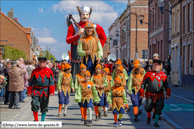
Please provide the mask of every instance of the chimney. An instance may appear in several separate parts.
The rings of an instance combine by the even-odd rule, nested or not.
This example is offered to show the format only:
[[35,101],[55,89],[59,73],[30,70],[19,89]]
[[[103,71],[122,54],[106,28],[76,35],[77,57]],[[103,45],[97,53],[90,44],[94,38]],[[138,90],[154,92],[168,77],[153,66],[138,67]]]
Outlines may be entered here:
[[11,8],[11,11],[8,11],[8,17],[13,20],[14,14],[13,8]]

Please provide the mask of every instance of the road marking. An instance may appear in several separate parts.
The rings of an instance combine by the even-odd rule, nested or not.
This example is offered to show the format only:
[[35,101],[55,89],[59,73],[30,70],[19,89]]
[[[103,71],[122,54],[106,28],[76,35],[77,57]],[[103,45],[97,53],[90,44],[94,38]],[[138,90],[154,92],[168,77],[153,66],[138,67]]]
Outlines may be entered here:
[[189,100],[185,98],[178,96],[174,94],[170,94],[173,96],[183,100],[188,102],[194,104],[194,101]]
[[179,111],[193,112],[194,110],[194,105],[186,103],[183,103],[179,104],[165,104],[163,111],[168,111],[181,112]]

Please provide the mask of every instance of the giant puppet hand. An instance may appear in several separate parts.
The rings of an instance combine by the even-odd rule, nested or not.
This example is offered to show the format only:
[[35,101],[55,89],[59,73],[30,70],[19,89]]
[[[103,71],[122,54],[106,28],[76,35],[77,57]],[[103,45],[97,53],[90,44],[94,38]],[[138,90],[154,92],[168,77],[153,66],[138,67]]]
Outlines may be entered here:
[[99,62],[100,64],[100,59],[98,58],[96,60],[98,65]]
[[91,55],[92,53],[92,51],[85,51],[86,55]]
[[81,28],[77,34],[80,35],[82,35],[84,31],[84,28]]

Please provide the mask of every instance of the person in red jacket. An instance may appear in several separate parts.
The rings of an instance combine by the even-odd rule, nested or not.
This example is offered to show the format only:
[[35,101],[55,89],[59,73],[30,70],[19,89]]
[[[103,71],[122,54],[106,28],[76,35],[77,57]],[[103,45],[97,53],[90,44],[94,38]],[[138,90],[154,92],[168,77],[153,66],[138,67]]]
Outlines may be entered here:
[[[79,39],[83,38],[82,37],[83,31],[84,33],[84,28],[86,23],[89,19],[91,15],[93,8],[89,8],[89,7],[85,5],[81,7],[77,7],[78,13],[79,11],[80,19],[81,19],[78,24],[80,28],[80,29],[77,27],[75,23],[71,24],[68,28],[67,36],[66,38],[66,42],[69,44],[71,44],[71,53],[72,71],[72,75],[73,77],[78,73],[82,59],[82,58],[77,52],[77,47]],[[106,35],[103,28],[99,25],[98,24],[94,24],[94,27],[97,33],[97,34],[102,46],[103,47],[106,41]]]

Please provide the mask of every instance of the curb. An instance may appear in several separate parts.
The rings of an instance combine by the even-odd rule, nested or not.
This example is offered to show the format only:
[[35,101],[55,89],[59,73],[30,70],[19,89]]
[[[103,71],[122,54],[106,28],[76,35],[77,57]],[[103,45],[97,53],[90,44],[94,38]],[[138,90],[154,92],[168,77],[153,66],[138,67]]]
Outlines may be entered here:
[[194,101],[189,100],[184,98],[171,93],[171,95],[175,97],[183,100],[188,102],[192,104],[194,104]]
[[[162,113],[162,117],[165,122],[175,129],[185,129],[173,121],[164,113]],[[145,106],[146,105],[145,100],[145,98],[142,102],[143,105]]]

